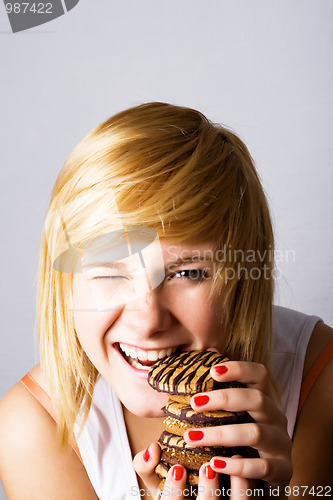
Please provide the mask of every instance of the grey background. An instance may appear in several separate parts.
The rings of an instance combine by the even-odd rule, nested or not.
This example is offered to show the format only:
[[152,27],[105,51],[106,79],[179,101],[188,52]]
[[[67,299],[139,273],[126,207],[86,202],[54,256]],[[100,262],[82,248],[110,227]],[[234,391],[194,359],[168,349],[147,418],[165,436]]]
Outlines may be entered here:
[[332,215],[332,91],[333,3],[329,0],[232,0],[167,0],[96,1],[81,0],[73,10],[52,22],[26,32],[12,34],[4,7],[0,4],[1,104],[1,232],[0,397],[39,360],[34,340],[36,277],[40,236],[52,186],[65,159],[77,142],[96,125],[115,112],[129,106],[152,100],[158,100],[195,107],[212,119],[229,126],[245,140],[255,160],[269,199],[275,225],[278,247],[286,258],[286,250],[293,250],[297,259],[278,263],[282,275],[277,284],[276,303],[320,316],[333,325],[332,292],[333,274],[331,258],[333,244]]
[[37,3],[37,5],[32,2],[28,5],[28,2],[15,2],[15,0],[4,0],[4,4],[5,4],[12,30],[15,33],[30,28],[38,26],[46,22],[48,22],[64,14],[64,8],[61,0],[53,0],[47,3]]

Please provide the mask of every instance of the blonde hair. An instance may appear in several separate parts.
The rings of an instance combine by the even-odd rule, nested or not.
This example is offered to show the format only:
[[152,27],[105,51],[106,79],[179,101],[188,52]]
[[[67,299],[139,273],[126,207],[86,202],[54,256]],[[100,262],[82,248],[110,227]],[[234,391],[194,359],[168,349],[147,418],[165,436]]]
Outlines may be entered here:
[[[52,257],[57,253],[65,229],[77,243],[95,237],[119,226],[119,214],[115,213],[114,201],[118,207],[122,223],[131,226],[139,225],[155,228],[160,236],[181,242],[191,239],[212,241],[216,250],[227,250],[218,265],[212,285],[212,293],[219,298],[221,305],[221,325],[227,334],[227,354],[232,358],[263,363],[271,329],[271,315],[273,294],[272,263],[273,235],[267,202],[251,157],[245,145],[235,134],[223,127],[212,123],[201,113],[192,109],[163,103],[148,103],[124,111],[112,117],[93,130],[73,151],[59,174],[52,193],[47,225],[42,238],[39,274],[37,325],[41,355],[41,362],[59,418],[58,429],[61,442],[66,444],[72,435],[74,423],[82,410],[83,422],[89,411],[94,386],[99,374],[82,349],[75,332],[72,310],[71,275],[53,269]],[[70,206],[63,225],[56,223],[54,214]],[[253,270],[263,270],[265,265],[266,273],[253,275]]]

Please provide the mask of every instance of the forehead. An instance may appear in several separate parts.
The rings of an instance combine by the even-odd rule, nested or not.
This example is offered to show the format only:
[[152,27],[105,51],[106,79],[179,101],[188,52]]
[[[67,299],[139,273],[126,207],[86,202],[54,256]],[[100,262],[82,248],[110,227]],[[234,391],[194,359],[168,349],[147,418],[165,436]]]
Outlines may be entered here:
[[161,240],[160,243],[165,264],[176,261],[182,261],[186,262],[187,260],[196,261],[206,260],[209,261],[213,260],[214,248],[213,243],[208,241],[206,242],[196,242],[192,240],[187,242],[181,243],[176,243],[169,240]]
[[191,241],[180,243],[165,238],[158,241],[141,249],[137,252],[131,253],[124,258],[122,254],[117,255],[113,248],[109,249],[105,249],[101,252],[84,253],[83,258],[85,268],[96,267],[107,267],[122,266],[128,269],[134,269],[148,266],[152,268],[155,267],[167,267],[172,264],[175,265],[183,265],[187,263],[214,261],[213,244],[209,242],[197,242]]

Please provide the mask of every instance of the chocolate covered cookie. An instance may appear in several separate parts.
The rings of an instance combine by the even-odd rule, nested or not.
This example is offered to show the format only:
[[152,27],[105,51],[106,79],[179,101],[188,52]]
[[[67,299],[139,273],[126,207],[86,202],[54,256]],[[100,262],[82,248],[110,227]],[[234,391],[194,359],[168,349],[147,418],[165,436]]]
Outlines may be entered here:
[[148,377],[148,383],[156,390],[160,392],[166,392],[172,395],[192,395],[201,392],[211,391],[222,386],[212,378],[210,374],[210,368],[215,365],[228,361],[228,358],[215,352],[207,351],[185,351],[187,352],[175,353],[155,363],[149,372]]
[[[202,427],[202,423],[194,423],[183,421],[177,418],[174,418],[170,416],[169,416],[164,419],[163,423],[165,430],[177,436],[184,436],[185,431],[189,429],[201,428]],[[215,425],[213,424],[206,424],[207,426],[211,425]]]
[[[228,358],[215,352],[207,351],[189,351],[174,354],[164,358],[153,365],[148,375],[148,382],[156,391],[169,393],[169,400],[163,410],[166,415],[164,422],[165,431],[161,435],[159,441],[161,449],[161,461],[155,470],[162,481],[159,486],[162,490],[168,469],[175,464],[180,464],[186,468],[188,476],[187,482],[192,486],[198,485],[198,472],[201,466],[215,456],[231,456],[238,453],[244,456],[251,456],[251,449],[241,448],[202,446],[189,446],[182,437],[187,429],[238,423],[249,421],[249,415],[245,412],[230,412],[221,410],[215,411],[194,411],[190,405],[191,395],[218,389],[236,387],[244,387],[244,385],[237,382],[231,382],[221,383],[214,380],[210,374],[210,367],[228,361]],[[229,480],[228,476],[220,474],[220,484],[227,484]]]
[[[168,472],[171,467],[171,465],[166,462],[161,461],[157,466],[155,469],[156,474],[163,480],[164,479],[165,480]],[[198,479],[199,475],[198,471],[194,470],[187,470],[187,484],[193,486],[197,486],[198,484]]]
[[245,414],[242,412],[236,413],[219,410],[198,412],[192,409],[190,405],[180,403],[169,399],[168,403],[166,405],[162,410],[167,415],[185,422],[204,425],[208,424],[215,425],[224,425],[234,423]]
[[182,437],[174,435],[166,431],[164,431],[161,435],[158,441],[161,447],[161,459],[170,464],[182,464],[186,469],[198,471],[203,463],[208,462],[215,456],[230,456],[230,454],[235,454],[239,452],[239,449],[233,448],[216,447],[206,446],[196,446],[194,447],[186,443],[186,442]]

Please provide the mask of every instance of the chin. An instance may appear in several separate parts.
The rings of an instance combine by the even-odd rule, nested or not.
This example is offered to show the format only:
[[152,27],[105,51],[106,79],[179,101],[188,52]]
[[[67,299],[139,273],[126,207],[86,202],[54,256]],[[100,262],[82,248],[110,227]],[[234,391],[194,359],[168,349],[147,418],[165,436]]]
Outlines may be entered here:
[[131,395],[127,397],[122,396],[121,400],[122,404],[132,413],[139,417],[148,418],[159,418],[165,416],[162,409],[166,404],[168,399],[168,395],[163,393],[157,393],[152,389],[150,389],[154,392],[153,397],[148,390],[148,394],[142,394],[141,398],[137,393],[135,396]]

